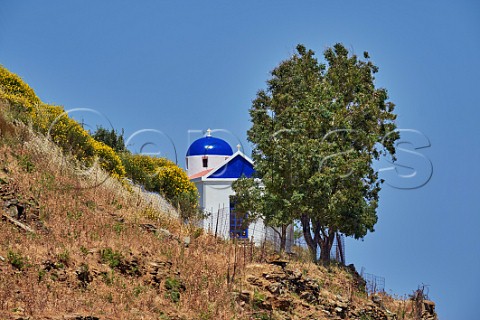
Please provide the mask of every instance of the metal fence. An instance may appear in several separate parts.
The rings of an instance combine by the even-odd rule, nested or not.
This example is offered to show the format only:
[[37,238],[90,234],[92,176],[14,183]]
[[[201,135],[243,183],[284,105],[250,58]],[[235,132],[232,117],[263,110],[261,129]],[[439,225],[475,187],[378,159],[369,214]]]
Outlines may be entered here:
[[367,273],[364,272],[364,268],[362,268],[361,274],[360,274],[365,281],[366,283],[366,291],[370,294],[374,293],[383,292],[385,291],[385,278],[380,276],[377,276],[373,274]]

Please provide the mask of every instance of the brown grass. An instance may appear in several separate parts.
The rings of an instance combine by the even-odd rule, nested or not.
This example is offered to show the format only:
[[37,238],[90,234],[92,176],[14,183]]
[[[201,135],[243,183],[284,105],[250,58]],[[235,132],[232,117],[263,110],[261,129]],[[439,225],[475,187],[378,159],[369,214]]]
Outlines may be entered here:
[[[252,288],[244,281],[247,275],[255,271],[258,276],[271,269],[272,265],[257,263],[269,257],[269,253],[240,243],[233,243],[214,238],[180,222],[173,208],[157,197],[153,197],[110,178],[98,168],[89,171],[81,170],[52,143],[19,124],[15,126],[0,116],[0,177],[4,187],[13,190],[16,198],[28,204],[26,214],[21,220],[36,230],[36,234],[29,234],[6,221],[0,219],[0,254],[6,261],[0,260],[0,319],[14,319],[22,317],[33,319],[63,319],[64,315],[92,315],[105,319],[253,319],[258,312],[250,305],[239,306],[234,300],[232,292]],[[368,298],[352,286],[352,277],[344,268],[320,267],[310,262],[293,262],[288,266],[317,279],[322,285],[322,294],[331,299],[340,294],[359,305],[366,302]],[[393,310],[410,310],[407,304],[392,299],[387,301]],[[170,236],[162,232],[154,233],[143,227],[146,223],[170,231]],[[107,258],[105,252],[115,253],[121,265],[114,266],[114,258]],[[87,281],[82,281],[79,274],[84,270],[91,276]],[[191,242],[187,248],[182,241],[185,236],[190,236]],[[179,285],[170,290],[167,282]],[[157,271],[152,271],[152,265],[160,266]],[[174,291],[181,295],[176,301]],[[3,202],[0,195],[0,209]]]

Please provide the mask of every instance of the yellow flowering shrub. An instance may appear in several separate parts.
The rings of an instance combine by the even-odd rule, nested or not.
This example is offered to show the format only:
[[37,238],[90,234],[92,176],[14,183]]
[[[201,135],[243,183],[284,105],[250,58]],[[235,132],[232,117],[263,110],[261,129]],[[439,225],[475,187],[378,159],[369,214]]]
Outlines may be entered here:
[[30,108],[34,105],[40,102],[40,100],[31,88],[20,77],[15,74],[8,71],[7,69],[0,65],[0,98],[6,100],[13,106],[22,106],[25,108]]
[[19,77],[0,65],[0,99],[7,101],[16,113],[17,117],[23,121],[32,125],[35,130],[46,135],[66,152],[72,154],[77,159],[88,166],[92,165],[96,158],[100,161],[100,165],[114,177],[121,178],[126,176],[135,182],[141,184],[148,190],[158,192],[165,196],[171,203],[180,208],[184,217],[191,216],[198,208],[198,193],[194,184],[190,182],[186,173],[174,163],[165,158],[156,158],[143,155],[133,155],[126,152],[119,155],[110,146],[96,140],[77,122],[68,115],[61,106],[43,104],[30,87]]
[[13,108],[18,118],[27,123],[30,123],[35,130],[47,136],[58,145],[66,152],[71,154],[78,160],[88,166],[92,165],[95,159],[99,159],[101,166],[114,177],[120,178],[125,176],[125,169],[120,158],[112,148],[92,138],[88,132],[76,121],[68,116],[63,107],[53,105],[43,104],[30,87],[19,77],[0,65],[0,99],[7,101]]
[[168,200],[174,205],[180,207],[183,214],[190,215],[195,212],[198,206],[198,193],[196,187],[189,179],[185,171],[180,168],[173,162],[165,158],[156,158],[144,155],[134,155],[126,153],[122,155],[122,160],[127,173],[126,176],[136,183],[143,185],[147,190],[161,193]]
[[125,168],[122,163],[121,159],[115,151],[109,146],[101,142],[99,142],[91,138],[90,142],[93,146],[95,156],[100,159],[100,163],[101,167],[111,174],[114,177],[119,178],[124,177],[126,173]]
[[174,199],[183,193],[195,193],[197,190],[194,184],[189,180],[187,175],[184,170],[183,170],[176,165],[172,163],[171,165],[164,166],[157,169],[157,174],[155,175],[159,188],[168,199]]

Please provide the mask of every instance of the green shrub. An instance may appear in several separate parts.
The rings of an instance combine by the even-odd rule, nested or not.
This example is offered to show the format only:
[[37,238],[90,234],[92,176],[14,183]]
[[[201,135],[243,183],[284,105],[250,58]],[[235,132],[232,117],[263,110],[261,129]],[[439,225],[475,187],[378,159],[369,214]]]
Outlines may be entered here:
[[68,250],[66,249],[64,249],[61,253],[57,254],[57,258],[59,262],[67,266],[69,265],[70,261],[70,254]]
[[27,267],[28,263],[28,259],[24,257],[19,253],[9,250],[7,254],[7,261],[15,268],[21,271],[25,269]]
[[102,263],[105,263],[109,265],[112,269],[120,266],[123,262],[123,257],[121,253],[116,251],[114,251],[110,248],[105,248],[107,249],[102,249],[100,253]]
[[114,271],[112,270],[111,272],[107,273],[108,272],[103,272],[101,273],[102,279],[105,284],[109,286],[113,285],[115,281]]
[[178,279],[174,278],[168,277],[165,282],[165,287],[167,290],[166,297],[171,299],[173,303],[178,303],[180,300],[180,291],[182,287],[181,283]]
[[117,133],[115,129],[108,130],[100,126],[92,135],[95,140],[103,143],[111,147],[116,153],[122,152],[126,152],[127,150],[125,145],[123,128],[121,134]]

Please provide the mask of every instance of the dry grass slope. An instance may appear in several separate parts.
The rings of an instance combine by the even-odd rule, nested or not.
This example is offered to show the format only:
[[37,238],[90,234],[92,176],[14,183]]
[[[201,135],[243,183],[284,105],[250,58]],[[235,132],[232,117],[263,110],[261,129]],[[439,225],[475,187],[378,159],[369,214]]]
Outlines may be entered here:
[[[125,186],[99,169],[84,171],[50,142],[19,123],[14,124],[4,113],[6,107],[2,106],[0,117],[0,214],[11,218],[0,219],[0,319],[414,319],[414,303],[410,301],[397,301],[387,296],[377,297],[376,303],[366,296],[354,272],[342,267],[321,267],[308,262],[292,261],[284,268],[264,262],[272,255],[262,249],[217,239],[190,225],[183,225],[172,210],[156,198],[146,197],[139,191]],[[32,233],[13,223],[11,219],[32,228]],[[424,319],[431,319],[425,311]]]

